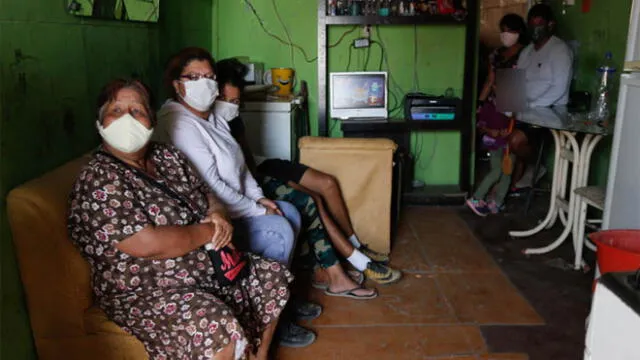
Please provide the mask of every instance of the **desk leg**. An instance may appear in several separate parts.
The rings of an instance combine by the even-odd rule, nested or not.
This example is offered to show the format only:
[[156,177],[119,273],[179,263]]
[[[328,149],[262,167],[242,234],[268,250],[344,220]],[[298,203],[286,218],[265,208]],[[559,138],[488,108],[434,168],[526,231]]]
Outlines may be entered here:
[[[583,201],[576,201],[575,216],[576,221],[574,222],[573,233],[573,241],[575,254],[574,263],[574,269],[578,270],[583,266],[584,262],[582,258],[584,243],[585,230],[584,226],[586,221],[587,209],[587,204]],[[588,180],[591,156],[596,146],[602,138],[602,135],[593,135],[589,134],[584,136],[581,149],[580,168],[578,174],[579,178],[577,188],[587,186]]]
[[[526,254],[542,254],[547,253],[555,249],[563,243],[571,232],[574,218],[574,212],[575,200],[574,191],[576,187],[578,179],[578,173],[580,165],[580,147],[573,133],[561,130],[557,136],[565,136],[571,147],[570,152],[568,148],[561,154],[556,154],[556,159],[561,161],[560,167],[567,166],[562,163],[573,162],[572,170],[571,183],[569,189],[569,199],[566,211],[567,215],[565,228],[561,235],[552,243],[544,247],[538,248],[530,248],[523,251]],[[566,181],[566,172],[561,172],[562,180]],[[567,201],[560,198],[560,194],[558,194],[556,201]],[[558,186],[554,178],[554,186]],[[558,211],[565,211],[561,207]],[[556,194],[553,190],[551,194]]]
[[[554,141],[557,141],[559,147],[555,149],[559,152],[559,157],[554,162],[553,174],[552,181],[557,181],[557,185],[555,189],[550,192],[550,200],[556,199],[558,195],[562,191],[561,186],[566,180],[566,174],[563,170],[563,165],[565,162],[562,156],[562,152],[568,144],[565,138],[561,133],[554,130],[550,130],[554,136]],[[557,201],[555,205],[551,219],[544,228],[551,229],[555,224],[558,218],[560,213]]]
[[535,234],[541,231],[550,223],[554,222],[557,215],[556,200],[556,195],[559,189],[560,157],[562,142],[561,136],[557,130],[550,130],[553,136],[555,153],[554,156],[554,165],[552,185],[550,202],[548,211],[545,219],[532,229],[524,231],[510,231],[509,235],[513,237],[527,237]]
[[[554,160],[554,171],[553,180],[557,180],[558,186],[555,188],[555,192],[551,191],[550,196],[552,198],[557,198],[562,192],[562,186],[566,181],[566,173],[564,169],[565,160],[562,155],[565,149],[569,145],[566,139],[562,133],[557,132],[558,138],[560,155],[556,163]],[[565,219],[561,218],[561,211],[557,201],[552,218],[547,224],[545,228],[550,230],[555,224],[558,219],[564,223]],[[555,131],[551,129],[552,133]]]

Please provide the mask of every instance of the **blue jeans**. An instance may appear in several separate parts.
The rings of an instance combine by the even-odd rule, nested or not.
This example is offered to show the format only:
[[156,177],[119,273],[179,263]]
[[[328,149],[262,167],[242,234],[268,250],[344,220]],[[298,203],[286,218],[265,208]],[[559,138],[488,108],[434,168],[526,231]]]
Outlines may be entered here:
[[296,244],[296,240],[301,228],[301,216],[295,206],[287,202],[281,201],[276,201],[277,204],[284,216],[274,215],[266,215],[233,219],[234,232],[236,245],[242,250],[251,252],[266,258],[274,260],[282,264],[287,265],[291,265],[293,250]]

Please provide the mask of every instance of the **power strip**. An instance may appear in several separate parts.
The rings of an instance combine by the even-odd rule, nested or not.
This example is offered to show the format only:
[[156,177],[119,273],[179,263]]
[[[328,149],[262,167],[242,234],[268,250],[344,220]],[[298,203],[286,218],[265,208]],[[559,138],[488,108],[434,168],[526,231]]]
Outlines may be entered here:
[[353,44],[355,48],[365,48],[370,46],[370,40],[367,38],[358,38],[360,39],[355,39]]

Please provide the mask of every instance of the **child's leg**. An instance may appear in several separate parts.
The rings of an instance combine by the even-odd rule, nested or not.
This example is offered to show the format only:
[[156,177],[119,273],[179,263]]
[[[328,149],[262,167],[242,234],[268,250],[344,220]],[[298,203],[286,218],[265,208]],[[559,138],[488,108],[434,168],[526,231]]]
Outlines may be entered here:
[[499,181],[502,174],[502,150],[494,150],[490,152],[490,172],[483,178],[474,194],[474,198],[477,200],[483,200],[493,185]]
[[[495,202],[498,207],[502,206],[503,204],[510,186],[512,176],[502,173],[497,186]],[[513,171],[513,167],[516,159],[514,154],[510,153],[511,162],[512,166],[511,171]]]

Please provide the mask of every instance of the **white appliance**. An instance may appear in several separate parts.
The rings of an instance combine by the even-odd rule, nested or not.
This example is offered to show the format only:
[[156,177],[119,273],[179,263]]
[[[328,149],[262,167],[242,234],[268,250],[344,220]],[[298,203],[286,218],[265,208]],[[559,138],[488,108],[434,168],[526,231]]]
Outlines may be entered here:
[[640,229],[640,143],[639,139],[640,135],[640,73],[628,73],[621,76],[618,106],[614,126],[614,130],[603,218],[603,229]]
[[263,83],[264,63],[250,62],[245,64],[248,70],[246,75],[244,79],[247,84],[254,84],[259,85]]
[[613,141],[611,153],[604,212],[603,217],[603,229],[640,229],[640,187],[638,183],[640,176],[640,142],[638,138],[640,134],[640,68],[635,69],[631,64],[640,63],[640,0],[633,0],[627,42],[627,49],[625,59],[625,73],[621,75],[619,96],[614,127]]
[[299,99],[294,99],[290,101],[279,100],[271,101],[249,101],[245,102],[240,114],[245,125],[245,135],[253,154],[257,161],[267,158],[276,158],[286,160],[295,160],[297,151],[296,120],[296,110],[298,109]]
[[640,331],[640,290],[633,288],[627,281],[627,277],[632,273],[610,273],[604,275],[596,287],[592,303],[592,310],[587,333],[584,360],[640,360],[640,349],[637,338]]
[[[633,0],[628,35],[624,69],[625,73],[621,75],[619,95],[615,121],[606,192],[602,229],[640,229],[640,59],[640,0]],[[606,274],[597,285],[588,322],[584,360],[633,360],[640,359],[640,349],[637,345],[637,335],[640,331],[640,316],[637,310],[629,305],[629,299],[638,298],[640,293],[635,291],[630,295],[619,286],[609,286],[610,274]],[[600,274],[596,269],[596,278]]]

